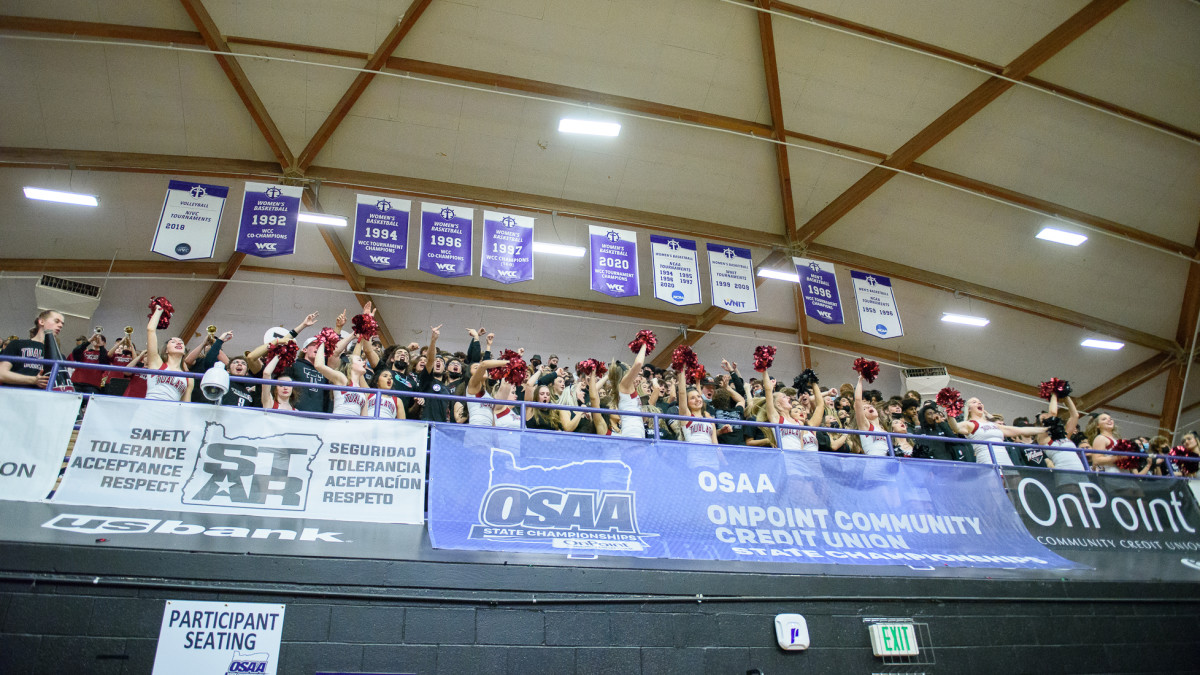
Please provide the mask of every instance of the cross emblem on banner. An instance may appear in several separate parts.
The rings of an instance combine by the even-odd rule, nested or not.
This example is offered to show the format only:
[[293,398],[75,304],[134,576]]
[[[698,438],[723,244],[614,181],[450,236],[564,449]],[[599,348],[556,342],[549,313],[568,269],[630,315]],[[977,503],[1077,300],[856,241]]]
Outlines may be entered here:
[[439,213],[442,218],[447,220],[455,218],[455,213],[452,208],[448,207],[444,207]]
[[378,211],[387,213],[386,212],[390,211],[392,207],[391,203],[388,200],[382,199],[376,203],[376,207]]
[[736,255],[735,251],[731,248],[726,247],[723,251],[723,253],[726,257],[731,259],[735,257]]
[[607,232],[606,237],[611,241],[615,242],[620,239],[620,235],[615,231],[611,230]]
[[877,282],[874,276],[867,276],[866,279],[867,283],[871,286],[875,286]]
[[679,245],[678,240],[670,239],[667,244],[669,249],[674,250],[679,250]]
[[206,191],[204,187],[199,185],[195,185],[190,191],[191,196],[198,199],[206,196]]
[[811,271],[816,272],[822,271],[819,264],[815,262],[810,262],[808,266]]
[[517,221],[513,217],[509,216],[505,216],[500,222],[506,227],[511,228],[517,226]]
[[277,187],[273,186],[268,188],[265,192],[266,196],[273,199],[277,198],[282,195],[282,191]]

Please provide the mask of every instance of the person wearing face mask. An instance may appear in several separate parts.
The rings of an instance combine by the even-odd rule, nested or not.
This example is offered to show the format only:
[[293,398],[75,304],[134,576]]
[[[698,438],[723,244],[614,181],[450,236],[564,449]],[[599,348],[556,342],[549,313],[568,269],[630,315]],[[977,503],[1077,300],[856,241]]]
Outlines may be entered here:
[[170,374],[186,372],[186,367],[183,362],[186,352],[183,340],[178,337],[171,337],[160,353],[158,346],[157,326],[163,310],[161,306],[156,308],[147,325],[147,345],[146,368],[164,372],[147,376],[147,391],[145,396],[146,400],[179,401],[188,401],[196,380],[179,375]]

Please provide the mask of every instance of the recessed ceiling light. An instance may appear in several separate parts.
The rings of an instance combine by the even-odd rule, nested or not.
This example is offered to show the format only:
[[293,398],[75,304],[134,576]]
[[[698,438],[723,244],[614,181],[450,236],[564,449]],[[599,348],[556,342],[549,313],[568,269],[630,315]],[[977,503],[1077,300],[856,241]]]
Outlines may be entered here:
[[1081,342],[1081,346],[1085,347],[1110,350],[1118,350],[1124,347],[1124,343],[1120,342],[1094,339],[1087,339]]
[[756,276],[787,281],[794,283],[799,283],[799,278],[798,274],[765,268],[760,268]]
[[98,206],[98,200],[97,196],[82,194],[49,190],[31,187],[24,187],[24,193],[27,198],[31,199],[78,205],[93,206]]
[[1089,238],[1085,235],[1061,230],[1051,227],[1044,227],[1036,236],[1036,238],[1077,247]]
[[987,326],[991,321],[986,318],[949,313],[943,313],[941,320],[944,322],[955,323],[980,327]]
[[298,214],[298,221],[307,223],[343,227],[347,226],[347,219],[343,217],[302,212]]
[[566,133],[574,133],[615,137],[619,135],[621,125],[616,123],[600,122],[562,118],[559,123],[558,131]]
[[581,247],[541,242],[534,241],[533,246],[534,252],[576,257],[583,257],[586,253],[586,249]]

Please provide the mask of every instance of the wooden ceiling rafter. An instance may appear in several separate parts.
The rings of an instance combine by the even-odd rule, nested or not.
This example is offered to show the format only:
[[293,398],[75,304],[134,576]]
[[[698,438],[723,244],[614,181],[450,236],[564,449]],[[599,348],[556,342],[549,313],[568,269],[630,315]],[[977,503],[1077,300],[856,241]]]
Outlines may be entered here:
[[[795,212],[786,139],[786,128],[783,114],[779,76],[771,14],[767,12],[756,12],[768,102],[772,123],[771,137],[777,142],[773,144],[775,149],[777,176],[780,186],[780,195],[783,208],[785,235],[790,236],[796,226]],[[771,0],[756,0],[759,7],[770,10]]]
[[1092,411],[1148,382],[1170,368],[1176,362],[1176,358],[1169,354],[1159,353],[1130,368],[1088,392],[1075,398],[1078,408],[1082,411]]
[[225,282],[232,278],[241,265],[247,254],[235,251],[226,263],[222,264],[218,276],[219,280],[212,283],[180,332],[179,336],[187,343],[199,335],[198,331],[199,327],[227,285]]
[[889,169],[908,169],[916,160],[1014,85],[1013,80],[1021,80],[1122,5],[1127,0],[1093,0],[1012,61],[1001,73],[1008,79],[992,77],[973,90],[893,152],[880,166],[873,169],[847,189],[799,228],[794,239],[801,245],[812,242],[897,174]]
[[[301,174],[311,165],[321,150],[374,78],[375,72],[359,72],[351,84],[296,160],[295,167],[296,171]],[[404,38],[408,34],[429,5],[432,0],[414,0],[403,15],[367,61],[364,67],[368,71],[380,71]]]
[[[1200,320],[1200,263],[1193,262],[1189,268],[1175,336],[1176,342],[1181,345],[1183,358],[1170,368],[1164,392],[1164,396],[1159,426],[1160,431],[1173,441],[1178,426],[1189,368],[1194,359],[1197,325]],[[1200,248],[1200,228],[1196,236],[1196,245]]]

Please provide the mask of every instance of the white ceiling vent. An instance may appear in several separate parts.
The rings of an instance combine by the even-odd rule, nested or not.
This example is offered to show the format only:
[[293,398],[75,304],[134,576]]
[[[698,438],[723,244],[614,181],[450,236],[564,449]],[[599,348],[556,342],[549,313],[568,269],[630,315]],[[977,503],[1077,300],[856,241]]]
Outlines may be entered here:
[[931,397],[943,388],[949,386],[950,378],[945,367],[932,367],[930,368],[902,368],[901,372],[905,390],[915,390],[924,398]]
[[63,314],[90,320],[100,301],[101,287],[48,275],[43,275],[35,287],[35,298],[38,309],[58,311]]

